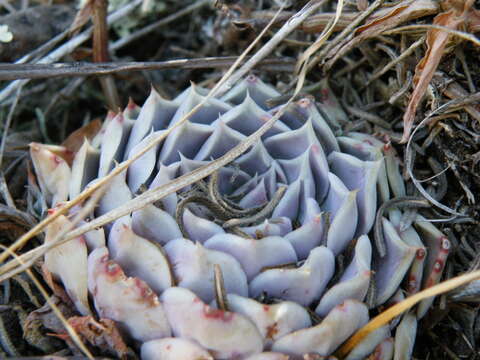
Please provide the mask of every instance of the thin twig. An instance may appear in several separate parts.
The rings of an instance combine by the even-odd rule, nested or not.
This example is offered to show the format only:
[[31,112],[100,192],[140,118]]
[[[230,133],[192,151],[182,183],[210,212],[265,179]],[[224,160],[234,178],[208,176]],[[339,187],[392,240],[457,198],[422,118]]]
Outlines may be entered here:
[[418,24],[416,25],[408,25],[391,29],[386,30],[381,34],[388,35],[393,35],[399,33],[407,32],[410,30],[426,29],[427,30],[434,29],[444,31],[459,37],[463,39],[471,42],[480,47],[480,41],[475,35],[453,29],[443,26],[431,24]]
[[[108,46],[109,39],[108,34],[107,14],[108,0],[94,0],[93,5],[92,21],[94,26],[93,33],[93,62],[97,63],[100,62],[105,62],[109,61]],[[114,78],[111,76],[102,76],[98,78],[102,87],[103,93],[107,101],[109,108],[114,111],[120,107],[120,100],[117,89],[115,85]]]
[[218,264],[214,264],[214,277],[215,297],[216,299],[217,307],[223,311],[229,311],[228,301],[224,283],[224,280],[221,268]]
[[[64,63],[42,64],[0,64],[0,80],[33,79],[42,79],[47,78],[113,74],[119,72],[136,71],[155,70],[175,68],[191,69],[208,68],[219,68],[231,66],[237,58],[236,56],[230,56],[228,57],[212,57],[188,59],[179,59],[155,62],[117,62],[95,63]],[[283,59],[274,58],[262,60],[261,65],[266,66],[277,66],[285,71],[292,71],[294,63],[292,59],[285,58]]]
[[413,53],[415,49],[424,43],[426,37],[422,36],[421,38],[416,41],[407,49],[402,53],[395,59],[391,61],[386,65],[379,71],[374,73],[372,76],[362,88],[366,87],[372,82],[380,77],[388,71],[394,66],[402,61]]

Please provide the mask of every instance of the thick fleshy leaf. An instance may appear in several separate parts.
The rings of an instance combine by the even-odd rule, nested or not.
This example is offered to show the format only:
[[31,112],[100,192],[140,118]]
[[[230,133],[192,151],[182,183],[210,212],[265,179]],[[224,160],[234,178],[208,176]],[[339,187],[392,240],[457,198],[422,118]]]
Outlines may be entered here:
[[340,104],[334,93],[329,86],[328,82],[330,78],[326,77],[319,82],[320,87],[319,92],[321,96],[319,109],[329,125],[334,129],[335,136],[341,136],[342,132],[340,124],[345,124],[349,122],[349,119],[347,115]]
[[236,163],[240,166],[240,168],[252,176],[256,174],[262,174],[268,170],[274,160],[268,153],[264,146],[262,142],[259,142],[253,146],[253,148],[236,159]]
[[213,132],[207,140],[203,144],[195,155],[194,160],[207,160],[214,159],[218,158],[223,155],[241,142],[245,139],[245,135],[244,135],[237,131],[232,129],[222,121],[219,121]]
[[340,151],[339,145],[332,130],[318,110],[319,109],[315,106],[315,102],[313,97],[306,97],[301,99],[296,103],[297,107],[297,111],[304,115],[306,119],[311,119],[313,126],[318,137],[327,155],[333,151]]
[[174,281],[168,261],[160,246],[153,243],[135,234],[131,227],[131,218],[121,218],[115,222],[110,232],[109,237],[108,246],[111,258],[120,265],[127,276],[140,278],[148,284],[157,294],[161,294],[166,288],[173,286]]
[[322,212],[322,211],[318,202],[313,198],[307,198],[305,202],[305,207],[303,211],[302,215],[300,219],[301,224],[306,224],[304,223],[308,222],[314,218],[319,214]]
[[266,188],[264,179],[261,179],[257,185],[249,192],[243,197],[239,203],[239,206],[243,208],[251,208],[256,207],[262,205],[268,201],[268,196]]
[[281,218],[266,219],[262,224],[246,227],[242,227],[241,230],[254,238],[259,239],[269,236],[284,236],[288,234],[292,231],[292,224],[291,220],[285,217],[279,217]]
[[99,158],[100,154],[99,151],[92,147],[86,138],[83,144],[76,154],[72,163],[71,176],[69,183],[69,195],[70,199],[76,197],[87,185],[89,183],[96,178],[98,174]]
[[[159,162],[158,167],[158,171],[154,178],[150,184],[149,189],[154,189],[169,182],[177,177],[179,163],[176,163],[169,166],[166,166]],[[175,216],[178,198],[176,192],[164,197],[160,201],[165,211],[169,213],[171,216]]]
[[213,132],[212,127],[207,125],[194,123],[187,121],[178,128],[174,129],[170,135],[166,139],[159,156],[159,160],[164,164],[169,165],[172,163],[180,160],[180,153],[189,158],[194,158],[203,144]]
[[[45,266],[56,278],[60,279],[67,293],[77,309],[83,315],[87,315],[91,314],[90,308],[88,302],[87,277],[87,249],[84,237],[82,236],[66,242],[51,249],[45,254]],[[69,228],[72,224],[65,215],[61,215],[47,227],[45,239],[46,244],[50,243]]]
[[312,170],[310,166],[310,151],[306,151],[306,152],[297,157],[293,159],[285,160],[280,160],[278,161],[282,167],[287,178],[288,183],[292,183],[299,178],[303,180],[303,189],[304,197],[315,197],[315,184],[311,179],[313,178],[313,174]]
[[322,209],[330,214],[330,225],[327,236],[327,246],[336,255],[342,252],[353,238],[357,229],[358,217],[357,197],[358,191],[356,190],[349,191],[342,182],[336,175],[329,173],[330,188],[324,203],[322,205]]
[[394,355],[394,360],[407,360],[411,359],[412,354],[416,336],[417,328],[417,318],[415,314],[411,312],[404,315],[401,321],[396,330],[395,338]]
[[262,336],[267,347],[268,347],[276,340],[287,334],[300,329],[306,328],[311,326],[311,321],[308,312],[301,306],[293,302],[286,301],[270,305],[266,305],[251,299],[232,294],[227,295],[228,306],[232,312],[242,314],[255,324]]
[[132,217],[132,228],[135,233],[149,240],[155,241],[161,244],[165,244],[171,240],[182,237],[182,235],[178,225],[173,217],[165,211],[151,204],[150,204],[137,211],[133,212]]
[[361,360],[366,359],[368,355],[374,353],[372,360],[377,360],[381,359],[376,355],[376,348],[381,345],[381,343],[390,337],[390,330],[388,325],[376,329],[364,338],[348,355],[344,360]]
[[[83,235],[85,239],[87,247],[89,251],[90,252],[99,247],[104,247],[106,243],[105,232],[104,228],[99,228],[87,232]],[[81,226],[87,223],[85,220],[79,222],[79,226]]]
[[141,347],[141,360],[177,360],[181,359],[204,360],[214,360],[213,356],[210,353],[194,342],[186,339],[169,337],[169,338],[158,339],[145,342]]
[[408,270],[416,254],[417,248],[407,245],[400,237],[391,223],[384,217],[382,223],[386,248],[386,256],[378,260],[375,269],[375,279],[377,291],[376,305],[381,305],[391,297],[397,289]]
[[220,251],[233,256],[242,266],[249,281],[260,272],[262,268],[292,263],[297,262],[297,257],[294,249],[290,242],[281,237],[265,237],[259,240],[253,239],[246,239],[236,235],[228,234],[220,234],[211,238],[205,242],[205,247],[209,249]]
[[214,266],[219,265],[223,275],[225,289],[227,293],[232,293],[244,296],[248,296],[248,288],[246,275],[239,262],[231,255],[218,251],[205,248],[199,243],[193,243],[192,241],[181,238],[169,242],[164,248],[167,254],[173,270],[178,286],[187,288],[191,290],[204,301],[209,303],[215,298],[214,283]]
[[[264,123],[273,116],[264,110],[247,94],[242,103],[228,111],[227,113],[223,114],[219,121],[223,121],[228,126],[246,136],[250,135],[260,128]],[[271,129],[270,129],[261,137],[264,139],[282,132],[290,131],[290,128],[281,122],[276,122]],[[217,123],[213,123],[214,127]]]
[[[411,295],[419,291],[421,287],[423,278],[423,273],[425,268],[425,264],[427,252],[427,250],[423,244],[418,234],[412,226],[409,226],[406,230],[398,232],[403,241],[408,245],[416,248],[416,253],[408,274],[408,276],[406,280],[407,284],[406,289],[407,293]],[[400,227],[396,225],[396,229]]]
[[273,212],[271,217],[286,217],[292,220],[292,221],[297,219],[300,206],[300,199],[302,187],[302,180],[298,178],[294,183],[289,185],[285,193]]
[[268,107],[266,103],[267,100],[280,96],[280,93],[273,88],[267,85],[263,82],[257,77],[253,75],[249,75],[249,76],[242,80],[238,83],[229,91],[222,97],[223,101],[231,102],[235,104],[241,104],[247,96],[247,93],[261,108],[267,109]]
[[391,336],[380,343],[375,349],[375,350],[371,356],[372,356],[372,360],[389,360],[393,359],[394,351],[394,340]]
[[337,284],[328,290],[322,298],[315,311],[318,314],[323,317],[327,315],[333,308],[348,299],[354,299],[359,301],[363,301],[368,291],[371,275],[370,267],[371,269],[372,248],[369,239],[365,234],[358,239],[353,260],[347,268]]
[[116,321],[118,325],[135,339],[141,341],[146,341],[171,336],[171,330],[162,305],[157,296],[146,283],[139,279],[126,277],[119,265],[109,258],[108,248],[97,248],[88,256],[88,275],[89,289],[93,297],[96,309],[100,317],[108,318]]
[[129,187],[133,193],[137,192],[142,185],[147,184],[152,177],[152,173],[155,168],[157,161],[157,153],[160,145],[158,141],[164,135],[165,131],[156,131],[147,136],[131,149],[128,155],[129,160],[139,153],[146,147],[155,142],[158,143],[154,146],[129,166],[127,178]]
[[[350,133],[347,136],[337,138],[343,153],[344,152],[357,157],[362,160],[367,161],[383,160],[384,152],[387,147],[391,148],[391,145],[382,142],[372,136],[366,136],[366,134]],[[380,198],[382,202],[386,201],[390,199],[390,191],[385,161],[382,161],[377,180],[377,185]],[[356,135],[354,134],[359,134],[355,137],[351,137]]]
[[376,187],[377,177],[381,164],[381,160],[373,162],[360,160],[350,155],[337,152],[332,152],[329,156],[329,162],[332,172],[339,177],[349,190],[358,190],[357,198],[358,214],[358,224],[356,232],[356,236],[368,233],[374,222],[376,211],[377,194]]
[[325,238],[326,228],[326,224],[325,222],[326,218],[324,213],[319,213],[294,231],[289,232],[285,237],[292,245],[299,259],[303,259],[307,258],[311,250],[323,244]]
[[362,303],[355,300],[347,300],[342,304],[335,307],[331,311],[321,323],[313,327],[296,331],[277,340],[272,346],[272,350],[296,356],[300,356],[306,353],[316,353],[323,356],[329,355],[358,329],[367,323],[369,319],[367,307]]
[[[430,223],[420,216],[418,216],[414,224],[423,242],[427,247],[428,251],[424,273],[422,288],[428,288],[438,283],[442,276],[445,266],[446,261],[450,252],[451,248],[450,242],[447,237]],[[426,313],[433,302],[435,298],[424,299],[418,306],[417,311],[417,317],[422,318]]]
[[263,348],[262,337],[254,324],[245,317],[239,314],[212,308],[205,303],[190,290],[177,287],[173,287],[166,290],[161,297],[174,335],[181,338],[191,339],[207,350],[217,359],[243,358],[261,352]]
[[131,129],[133,125],[133,121],[125,118],[122,113],[119,113],[109,122],[102,137],[100,158],[98,176],[103,177],[109,173],[114,166],[116,161],[119,162],[122,160],[125,153],[126,144],[128,140]]
[[127,156],[134,147],[148,134],[153,130],[154,131],[165,129],[168,125],[171,118],[177,109],[178,105],[174,102],[163,99],[152,86],[150,94],[141,109],[136,121],[134,123],[127,145],[126,144],[125,156]]
[[[102,198],[100,199],[99,204],[96,210],[97,215],[102,215],[122,205],[133,198],[132,194],[129,187],[126,183],[126,172],[124,171],[119,174],[111,179]],[[97,181],[98,180],[94,180],[91,184]]]
[[195,215],[190,211],[186,209],[183,215],[184,226],[185,230],[188,234],[191,240],[196,242],[205,243],[209,239],[216,235],[221,234],[225,234],[223,227],[213,222],[203,218]]
[[43,195],[47,203],[53,207],[60,202],[68,200],[69,185],[71,177],[71,170],[66,160],[57,153],[63,152],[67,149],[57,146],[50,146],[37,143],[30,143],[30,153],[37,177],[37,180]]
[[[218,118],[220,114],[222,114],[233,108],[228,104],[215,98],[211,98],[191,116],[189,117],[189,121],[193,123],[206,124],[210,124]],[[181,103],[171,120],[169,126],[171,126],[179,121],[191,111],[192,109],[203,101],[205,97],[194,84],[185,94],[181,100]]]
[[293,269],[285,268],[272,269],[266,270],[255,277],[250,283],[250,295],[256,297],[264,293],[271,297],[293,301],[306,306],[319,299],[334,272],[335,262],[334,257],[331,251],[324,247],[318,247],[313,249],[305,262],[301,267]]
[[406,188],[402,176],[400,169],[400,159],[397,154],[395,150],[392,146],[384,146],[385,158],[385,165],[387,173],[389,184],[393,194],[396,197],[406,196]]

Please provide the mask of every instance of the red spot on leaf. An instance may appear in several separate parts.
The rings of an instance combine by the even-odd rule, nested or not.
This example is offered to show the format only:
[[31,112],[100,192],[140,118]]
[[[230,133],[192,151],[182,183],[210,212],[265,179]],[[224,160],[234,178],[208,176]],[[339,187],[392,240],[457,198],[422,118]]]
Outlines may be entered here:
[[234,313],[213,308],[208,305],[204,305],[203,310],[203,314],[205,318],[210,319],[221,320],[219,321],[227,322],[231,321],[234,315]]
[[421,260],[425,258],[426,253],[425,249],[418,249],[416,252],[416,259]]
[[147,303],[151,306],[155,306],[158,305],[158,298],[156,295],[148,285],[142,280],[138,278],[134,278],[135,286],[140,295],[141,298]]

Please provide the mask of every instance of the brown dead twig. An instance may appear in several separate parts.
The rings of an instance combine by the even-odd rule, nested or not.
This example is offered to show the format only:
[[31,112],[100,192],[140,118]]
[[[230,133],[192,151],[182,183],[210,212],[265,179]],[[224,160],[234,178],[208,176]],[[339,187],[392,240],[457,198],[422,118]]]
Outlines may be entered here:
[[[108,0],[92,0],[89,2],[93,2],[93,7],[92,20],[94,28],[93,33],[93,61],[96,63],[109,61],[108,46],[109,40],[107,18],[107,12]],[[99,78],[103,92],[107,100],[109,108],[112,110],[117,110],[120,106],[120,100],[113,76],[106,75]]]
[[[212,68],[222,68],[231,66],[237,58],[236,56],[231,56],[227,57],[214,57],[187,59],[179,59],[155,62],[116,62],[94,63],[65,63],[43,64],[0,64],[0,81],[5,80],[30,79],[40,79],[60,77],[88,76],[93,75],[105,75],[123,72],[136,71],[155,70],[175,68],[189,69]],[[268,68],[278,71],[284,71],[288,72],[293,70],[294,62],[292,59],[284,58],[263,59],[258,66],[261,68]]]

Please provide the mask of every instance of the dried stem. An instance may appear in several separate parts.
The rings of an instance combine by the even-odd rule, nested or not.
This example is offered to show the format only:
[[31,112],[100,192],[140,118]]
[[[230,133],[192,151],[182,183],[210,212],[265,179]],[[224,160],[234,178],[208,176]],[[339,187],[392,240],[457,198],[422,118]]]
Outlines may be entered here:
[[[188,59],[181,59],[153,62],[128,62],[84,63],[65,63],[43,64],[0,64],[0,80],[33,79],[39,79],[61,77],[65,77],[114,74],[119,72],[138,71],[167,69],[172,68],[194,69],[205,68],[219,68],[231,66],[238,57],[230,56],[232,57],[212,57]],[[259,65],[266,66],[272,66],[277,70],[281,70],[291,72],[294,64],[293,60],[286,58],[283,59],[273,58],[263,60]]]
[[[107,14],[108,0],[93,0],[93,24],[94,28],[93,33],[93,62],[106,62],[109,60],[108,47],[108,33]],[[117,110],[120,106],[120,101],[113,77],[110,76],[99,77],[103,92],[107,100],[108,105],[111,110]]]

